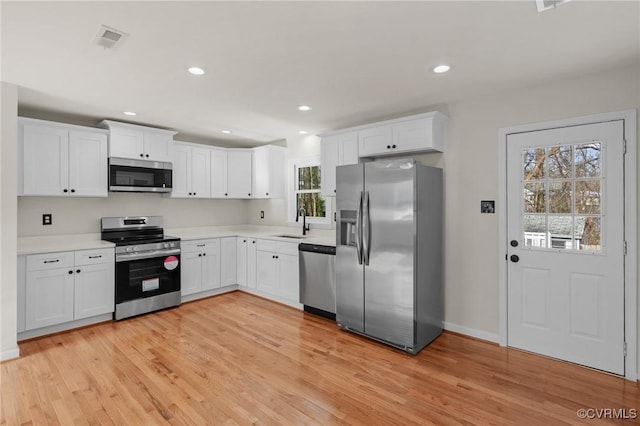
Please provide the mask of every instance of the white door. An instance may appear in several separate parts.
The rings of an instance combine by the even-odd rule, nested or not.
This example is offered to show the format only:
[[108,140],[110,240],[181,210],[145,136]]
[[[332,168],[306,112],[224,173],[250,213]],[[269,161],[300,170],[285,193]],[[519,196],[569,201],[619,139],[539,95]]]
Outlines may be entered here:
[[298,256],[278,254],[277,256],[278,264],[278,295],[297,303],[299,300],[299,263]]
[[115,298],[114,289],[114,279],[115,271],[113,263],[103,263],[101,264],[77,266],[75,272],[74,309],[74,320],[77,320],[103,314],[106,314],[114,311]]
[[109,145],[109,156],[115,157],[135,159],[144,159],[144,139],[143,132],[139,130],[119,127],[115,128],[110,128]]
[[618,374],[624,374],[624,187],[623,168],[624,162],[623,121],[601,123],[514,134],[507,136],[508,282],[508,345],[514,347]]
[[179,144],[174,144],[172,159],[173,167],[172,174],[173,186],[171,194],[171,198],[183,198],[191,196],[191,148],[187,146]]
[[27,195],[58,196],[68,194],[68,155],[69,131],[51,126],[24,124],[22,131],[22,154],[23,190],[22,194]]
[[253,192],[255,198],[268,198],[270,190],[270,167],[271,169],[270,159],[271,155],[269,147],[262,147],[253,151],[253,168],[252,172],[253,176]]
[[173,139],[172,134],[163,133],[159,132],[145,131],[143,136],[144,144],[144,159],[152,161],[167,162],[171,162],[171,146]]
[[211,183],[210,187],[211,191],[211,196],[214,198],[221,198],[228,197],[227,182],[227,152],[222,150],[214,149],[210,150],[211,160]]
[[207,240],[205,249],[202,254],[202,266],[203,268],[202,289],[207,290],[220,288],[221,284],[221,248],[220,239],[215,239],[211,240]]
[[202,283],[203,277],[202,272],[203,268],[202,263],[202,252],[197,251],[195,252],[182,252],[180,260],[182,264],[180,272],[181,274],[181,296],[185,296],[202,291]]
[[220,257],[221,261],[221,287],[237,284],[237,246],[236,237],[226,237],[221,239],[221,253]]
[[252,194],[252,153],[249,151],[229,151],[227,154],[227,184],[229,197],[234,198],[250,198]]
[[197,198],[209,198],[211,195],[211,180],[210,176],[211,168],[211,159],[209,149],[203,148],[192,148],[191,175],[191,188],[193,196]]
[[247,251],[249,238],[245,237],[237,237],[237,281],[238,285],[247,287]]
[[321,143],[321,169],[322,173],[321,180],[321,194],[325,196],[335,196],[336,188],[336,168],[339,164],[339,159],[338,136],[330,136],[322,138]]
[[257,241],[254,237],[247,240],[247,279],[247,287],[254,289],[257,287],[257,262],[256,258],[257,254]]

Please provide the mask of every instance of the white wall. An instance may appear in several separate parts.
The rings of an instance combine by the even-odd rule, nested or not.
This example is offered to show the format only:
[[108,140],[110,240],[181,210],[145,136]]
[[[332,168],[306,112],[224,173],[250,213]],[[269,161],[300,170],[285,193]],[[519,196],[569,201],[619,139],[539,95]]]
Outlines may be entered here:
[[0,361],[18,356],[17,335],[17,260],[16,256],[17,234],[16,230],[17,214],[16,196],[17,192],[17,86],[2,82],[1,91],[1,123],[0,156],[0,315]]
[[[100,218],[108,216],[143,215],[163,215],[164,227],[169,228],[243,224],[247,223],[247,205],[250,201],[238,200],[171,199],[157,194],[143,193],[109,193],[108,198],[35,197],[19,197],[18,202],[18,236],[100,233]],[[53,225],[42,226],[42,213],[52,213]]]

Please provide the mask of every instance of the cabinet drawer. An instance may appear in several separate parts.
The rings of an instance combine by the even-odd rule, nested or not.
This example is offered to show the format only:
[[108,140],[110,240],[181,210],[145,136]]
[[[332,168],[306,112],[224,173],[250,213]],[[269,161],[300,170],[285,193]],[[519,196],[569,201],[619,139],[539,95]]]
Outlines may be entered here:
[[257,246],[257,250],[264,251],[277,252],[278,242],[270,240],[268,240],[258,239]]
[[297,256],[298,254],[298,243],[277,242],[277,253],[287,255],[293,255]]
[[75,252],[75,266],[98,264],[109,263],[114,263],[114,249],[97,249],[95,250],[87,250],[79,251]]
[[54,253],[50,253],[35,255],[31,255],[27,256],[27,271],[33,271],[54,269],[68,267],[72,267],[74,264],[74,252],[58,252]]
[[208,239],[204,240],[200,240],[186,241],[181,242],[181,253],[189,253],[200,252],[204,251],[213,247],[219,247],[220,244],[219,239]]

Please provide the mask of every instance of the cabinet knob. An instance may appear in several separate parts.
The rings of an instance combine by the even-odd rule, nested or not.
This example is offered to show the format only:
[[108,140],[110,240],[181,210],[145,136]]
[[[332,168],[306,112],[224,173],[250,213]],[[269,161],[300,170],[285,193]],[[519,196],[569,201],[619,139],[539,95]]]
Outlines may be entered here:
[[146,154],[147,159],[149,156],[149,154]]
[[77,268],[76,273],[80,273],[81,271],[82,270],[78,269]]
[[73,272],[74,271],[70,270],[69,269],[68,274],[72,275],[70,274],[73,274]]
[[68,189],[63,189],[63,192],[66,193],[68,192]]
[[252,240],[252,242],[254,245],[256,241],[254,240]]
[[267,196],[270,194],[267,192],[266,195]]
[[251,193],[248,193],[248,196],[251,196]]
[[198,257],[201,257],[203,255],[200,253],[199,252]]
[[187,194],[190,196],[193,194],[190,192]]
[[395,143],[393,146],[392,144],[392,148],[395,149],[396,147]]
[[206,256],[206,253],[203,253],[202,256]]
[[141,152],[140,157],[144,157],[144,153],[143,155]]
[[75,189],[71,189],[70,191],[71,193],[75,193],[76,192]]
[[391,149],[391,146],[389,145],[387,145],[387,149]]
[[226,196],[228,196],[228,193],[223,194]]
[[246,239],[242,241],[244,242],[245,243],[246,243]]
[[193,195],[195,196],[196,194],[194,191]]

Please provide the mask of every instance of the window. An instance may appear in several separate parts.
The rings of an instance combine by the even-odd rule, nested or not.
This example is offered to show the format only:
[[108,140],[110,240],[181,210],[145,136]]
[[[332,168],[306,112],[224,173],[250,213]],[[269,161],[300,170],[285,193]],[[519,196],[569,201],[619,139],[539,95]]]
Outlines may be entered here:
[[289,222],[295,222],[298,213],[302,214],[301,209],[304,208],[306,219],[308,223],[322,224],[330,224],[331,212],[331,208],[330,201],[320,194],[321,188],[321,176],[320,158],[310,158],[291,160],[289,164],[292,192],[289,204]]

